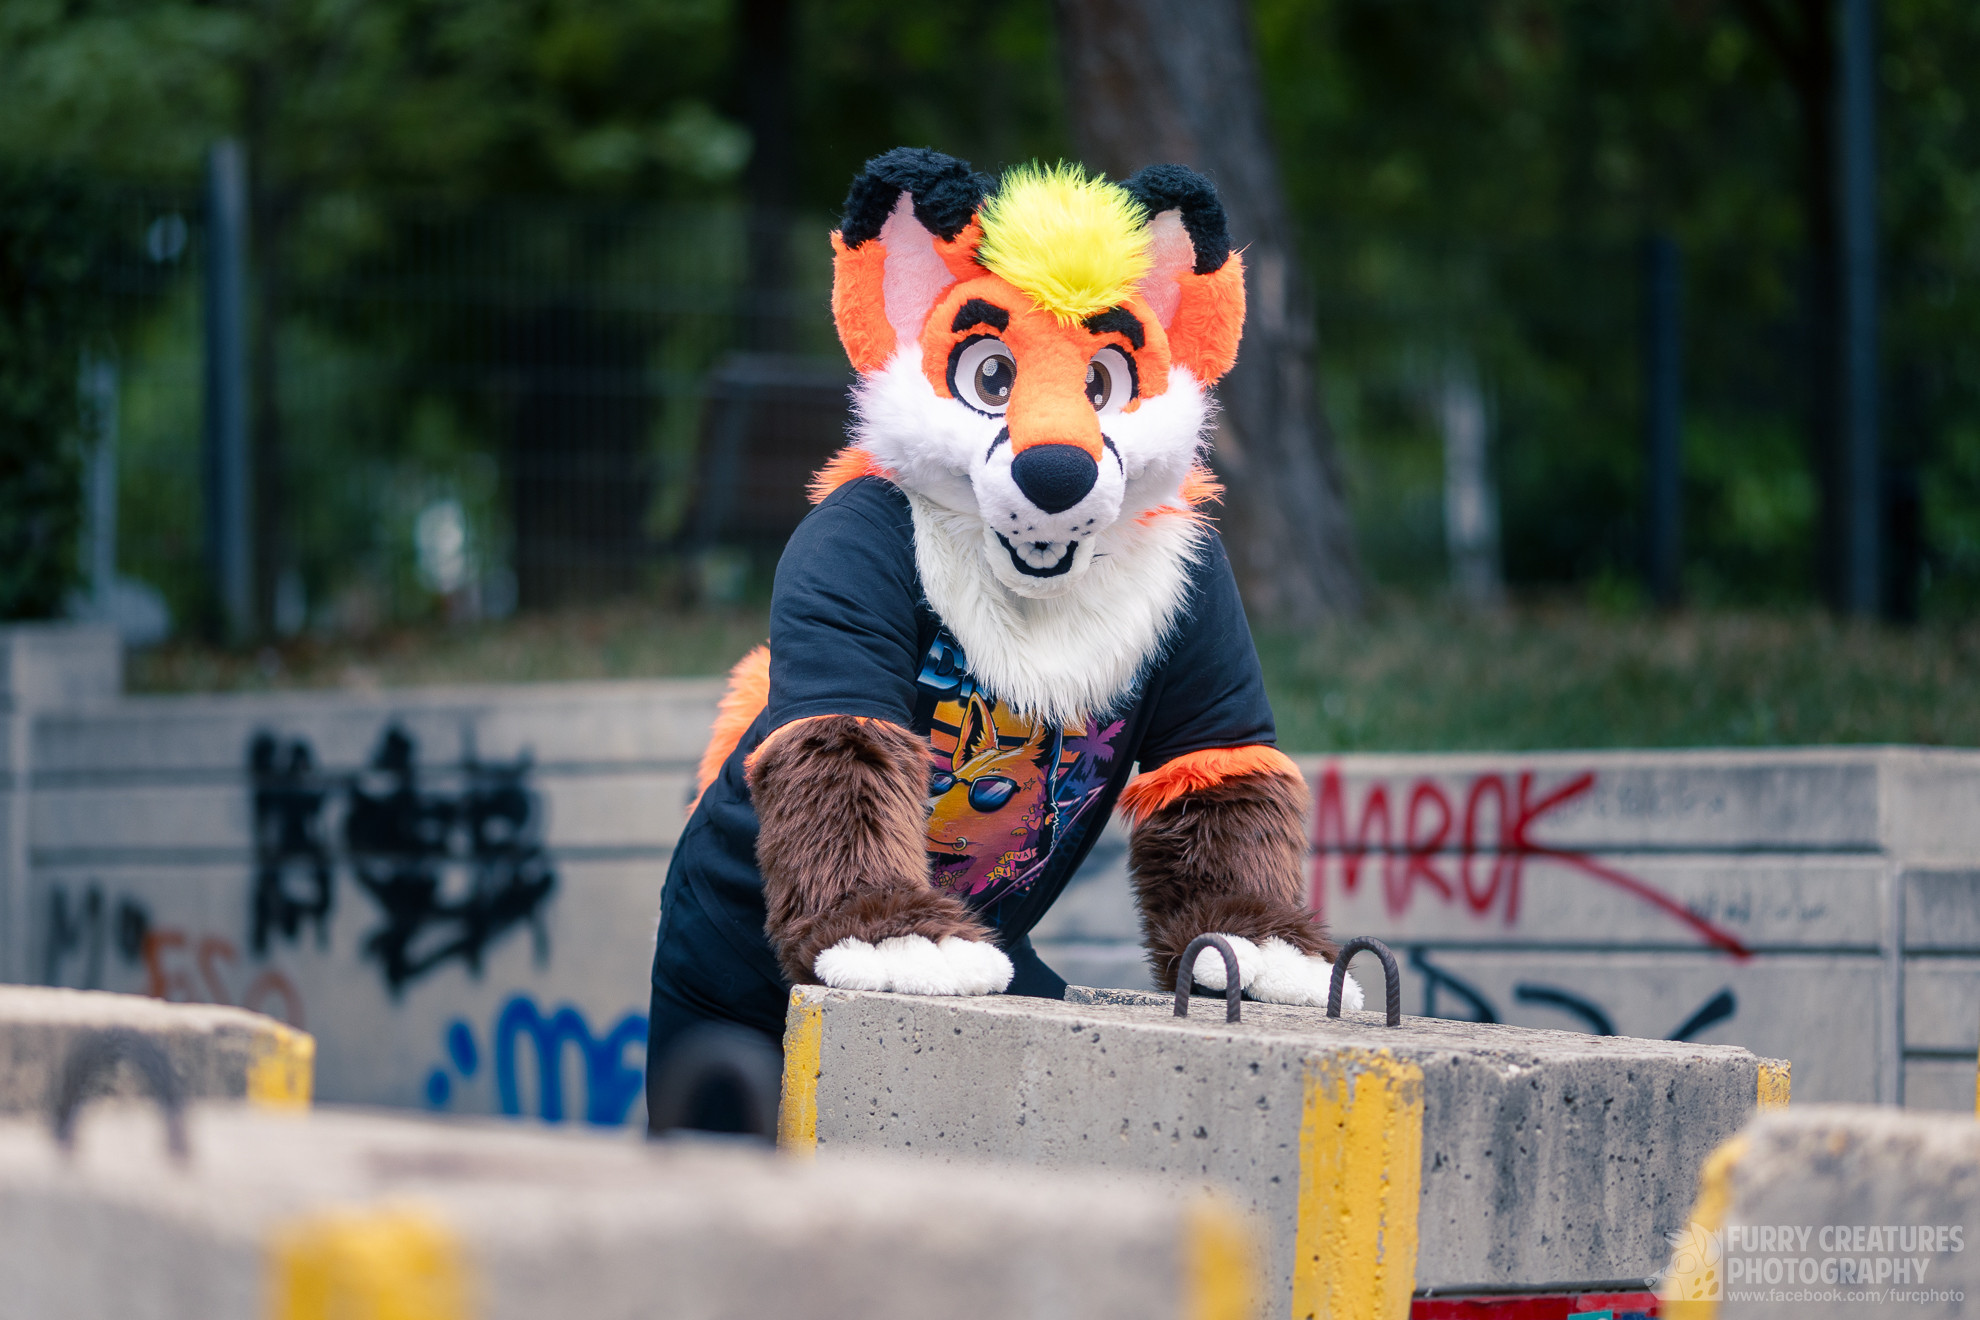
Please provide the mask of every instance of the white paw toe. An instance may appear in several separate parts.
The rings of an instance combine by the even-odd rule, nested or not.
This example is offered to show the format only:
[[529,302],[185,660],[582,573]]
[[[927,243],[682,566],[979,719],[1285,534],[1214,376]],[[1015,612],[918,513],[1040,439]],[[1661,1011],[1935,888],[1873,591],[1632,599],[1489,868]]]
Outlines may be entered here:
[[1361,1011],[1364,1006],[1364,993],[1350,972],[1344,978],[1342,1004],[1344,1011]]
[[881,991],[890,988],[886,961],[874,945],[855,938],[847,938],[819,954],[814,961],[814,971],[826,986],[838,989]]
[[1010,983],[1015,970],[1003,951],[990,943],[951,936],[940,941],[938,947],[958,981],[958,988],[954,993],[965,995],[979,995],[1002,992]]
[[[1213,947],[1204,949],[1198,956],[1191,973],[1196,985],[1218,992],[1226,990],[1226,966],[1222,953]],[[1241,988],[1249,988],[1256,974],[1260,959],[1260,947],[1244,937],[1224,935],[1237,955]]]
[[1254,999],[1273,1003],[1308,1006],[1324,1006],[1327,1000],[1333,966],[1320,957],[1306,955],[1295,946],[1278,937],[1270,937],[1259,946],[1259,971],[1245,987]]
[[941,949],[932,941],[918,934],[883,939],[875,946],[887,962],[891,989],[899,993],[922,995],[953,995],[960,992],[960,979]]

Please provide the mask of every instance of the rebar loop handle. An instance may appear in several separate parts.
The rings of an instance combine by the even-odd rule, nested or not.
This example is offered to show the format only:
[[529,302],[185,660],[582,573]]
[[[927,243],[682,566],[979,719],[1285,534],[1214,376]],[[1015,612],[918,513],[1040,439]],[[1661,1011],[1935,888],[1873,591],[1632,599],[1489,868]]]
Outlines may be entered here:
[[[777,1052],[767,1039],[754,1031],[725,1024],[704,1024],[683,1034],[660,1062],[650,1094],[649,1137],[684,1129],[711,1131],[774,1140],[777,1126],[781,1067]],[[705,1091],[718,1083],[724,1087],[711,1104]]]
[[1387,1026],[1399,1027],[1401,1018],[1401,992],[1399,968],[1393,954],[1382,942],[1371,937],[1357,937],[1340,948],[1333,967],[1326,1014],[1337,1019],[1341,1013],[1343,989],[1350,960],[1356,954],[1365,950],[1374,952],[1380,960],[1385,976]]
[[131,1063],[162,1111],[168,1152],[175,1161],[183,1165],[189,1157],[183,1089],[166,1051],[156,1041],[126,1027],[90,1032],[72,1045],[59,1074],[50,1102],[53,1138],[65,1152],[73,1152],[78,1115],[99,1078],[111,1072],[120,1060]]
[[1206,934],[1197,937],[1186,948],[1176,980],[1175,1017],[1187,1017],[1195,962],[1200,952],[1208,948],[1215,948],[1222,956],[1226,972],[1226,1023],[1240,1022],[1242,988],[1239,963],[1235,949],[1222,935]]

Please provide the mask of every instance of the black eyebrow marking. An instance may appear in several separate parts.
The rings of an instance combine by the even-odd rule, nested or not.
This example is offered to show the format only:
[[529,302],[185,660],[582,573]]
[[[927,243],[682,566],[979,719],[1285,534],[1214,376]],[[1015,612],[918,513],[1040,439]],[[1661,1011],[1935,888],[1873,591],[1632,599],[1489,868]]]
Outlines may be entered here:
[[1136,350],[1143,349],[1145,341],[1144,328],[1136,316],[1123,307],[1114,307],[1085,319],[1083,323],[1090,332],[1096,335],[1117,332],[1125,336]]
[[971,298],[958,309],[951,326],[952,333],[959,333],[976,325],[987,324],[1000,332],[1007,329],[1009,322],[1009,312],[981,299]]

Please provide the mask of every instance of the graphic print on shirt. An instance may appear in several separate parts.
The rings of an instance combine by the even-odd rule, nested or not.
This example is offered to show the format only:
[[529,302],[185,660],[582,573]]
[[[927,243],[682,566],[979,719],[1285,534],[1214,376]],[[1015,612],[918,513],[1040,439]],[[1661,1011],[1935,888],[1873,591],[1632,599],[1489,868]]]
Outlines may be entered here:
[[1055,846],[1099,798],[1108,781],[1123,721],[1092,721],[1076,731],[1050,727],[1037,717],[1021,717],[976,684],[959,646],[944,633],[932,643],[916,682],[937,695],[930,724],[930,797],[926,838],[934,884],[981,905],[1028,888],[1043,870]]

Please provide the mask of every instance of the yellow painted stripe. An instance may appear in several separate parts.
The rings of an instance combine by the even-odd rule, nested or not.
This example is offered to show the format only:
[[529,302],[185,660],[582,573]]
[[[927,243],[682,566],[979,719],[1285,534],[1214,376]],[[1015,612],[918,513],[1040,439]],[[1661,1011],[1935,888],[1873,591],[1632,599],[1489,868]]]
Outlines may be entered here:
[[1736,1136],[1719,1145],[1701,1168],[1699,1194],[1683,1239],[1674,1252],[1672,1266],[1657,1292],[1662,1301],[1661,1314],[1669,1320],[1715,1320],[1723,1287],[1723,1266],[1719,1243],[1730,1205],[1732,1172],[1747,1149],[1746,1138]]
[[1257,1243],[1240,1211],[1226,1199],[1205,1197],[1193,1202],[1185,1215],[1182,1258],[1185,1289],[1184,1320],[1250,1320],[1257,1313],[1259,1274]]
[[795,986],[792,992],[784,1041],[784,1066],[779,1115],[779,1145],[788,1152],[807,1154],[815,1152],[817,1141],[817,1090],[822,1064],[822,992],[818,987]]
[[282,1109],[303,1109],[309,1106],[313,1092],[313,1068],[317,1042],[307,1033],[284,1026],[275,1026],[260,1034],[256,1042],[257,1056],[248,1069],[246,1081],[246,1098],[251,1104]]
[[470,1286],[463,1251],[451,1232],[437,1218],[412,1206],[381,1207],[316,1213],[280,1227],[271,1240],[269,1320],[468,1320]]
[[1786,1060],[1766,1060],[1762,1059],[1759,1068],[1757,1105],[1760,1110],[1788,1107],[1790,1101],[1791,1081],[1791,1063]]
[[1291,1316],[1296,1320],[1407,1320],[1416,1264],[1424,1102],[1421,1069],[1384,1051],[1340,1050],[1309,1058],[1305,1074]]

